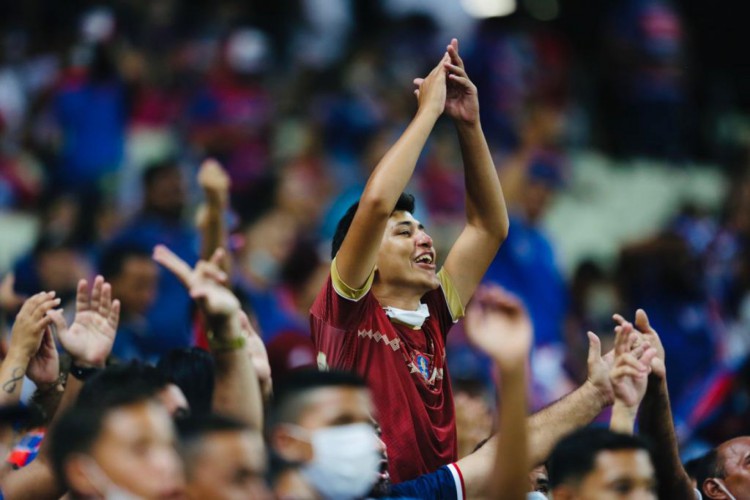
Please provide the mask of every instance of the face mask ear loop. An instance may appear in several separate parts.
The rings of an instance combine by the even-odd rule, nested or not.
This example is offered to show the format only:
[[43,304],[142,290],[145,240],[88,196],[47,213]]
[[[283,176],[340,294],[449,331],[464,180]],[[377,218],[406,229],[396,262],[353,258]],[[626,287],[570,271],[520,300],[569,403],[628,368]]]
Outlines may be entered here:
[[713,479],[719,487],[730,499],[731,500],[736,500],[732,493],[730,493],[728,489],[723,482],[715,478]]

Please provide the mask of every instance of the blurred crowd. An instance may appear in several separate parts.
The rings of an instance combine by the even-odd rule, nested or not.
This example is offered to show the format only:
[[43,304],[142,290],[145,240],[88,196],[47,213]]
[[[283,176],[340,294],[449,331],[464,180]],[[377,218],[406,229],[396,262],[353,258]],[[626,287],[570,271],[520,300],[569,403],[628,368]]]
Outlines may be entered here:
[[[612,313],[646,309],[664,344],[676,430],[687,457],[750,430],[750,171],[746,148],[708,158],[729,185],[722,207],[705,207],[687,200],[663,227],[623,246],[614,261],[585,260],[565,270],[542,223],[576,167],[570,152],[598,148],[626,169],[631,158],[651,158],[678,170],[700,152],[695,144],[712,142],[700,125],[691,88],[689,26],[676,6],[667,0],[619,0],[601,11],[586,51],[565,23],[549,23],[563,2],[522,2],[525,10],[507,18],[472,19],[457,2],[309,0],[182,2],[117,0],[101,4],[31,1],[8,5],[0,30],[0,230],[10,242],[18,217],[33,228],[34,239],[14,248],[0,293],[3,327],[9,327],[21,298],[54,289],[68,323],[74,320],[78,279],[102,275],[120,301],[119,326],[112,352],[114,360],[157,362],[175,349],[210,344],[195,305],[179,278],[153,262],[153,248],[164,244],[191,267],[221,240],[229,242],[231,287],[266,346],[273,376],[316,363],[316,352],[310,340],[309,311],[330,270],[330,243],[340,217],[360,196],[371,171],[407,125],[416,108],[411,80],[428,72],[452,35],[460,39],[467,70],[479,90],[483,125],[510,211],[511,231],[484,278],[521,298],[534,327],[531,405],[540,409],[587,380],[588,330],[600,334],[605,352],[614,344]],[[408,190],[417,196],[416,216],[429,228],[440,261],[463,226],[465,202],[460,148],[447,124],[438,123],[426,146]],[[493,410],[491,358],[471,347],[460,323],[448,341],[448,361],[456,395],[459,456],[465,456],[491,431]]]

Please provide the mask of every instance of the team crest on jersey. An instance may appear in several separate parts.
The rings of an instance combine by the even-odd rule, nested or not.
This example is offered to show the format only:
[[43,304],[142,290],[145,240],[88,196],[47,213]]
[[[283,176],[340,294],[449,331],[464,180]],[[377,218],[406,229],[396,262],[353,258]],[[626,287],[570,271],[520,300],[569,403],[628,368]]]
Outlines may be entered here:
[[426,357],[422,354],[418,354],[415,359],[417,367],[419,371],[422,375],[426,381],[430,379],[429,368],[429,363]]

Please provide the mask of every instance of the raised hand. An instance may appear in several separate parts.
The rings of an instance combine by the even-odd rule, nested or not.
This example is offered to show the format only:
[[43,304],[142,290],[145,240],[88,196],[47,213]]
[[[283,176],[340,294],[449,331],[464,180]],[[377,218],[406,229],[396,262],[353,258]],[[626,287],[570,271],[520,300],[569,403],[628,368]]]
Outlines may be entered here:
[[487,286],[479,289],[476,293],[467,311],[465,325],[467,336],[474,345],[489,355],[503,368],[516,367],[527,362],[532,340],[532,326],[527,313],[520,301],[497,286]]
[[59,356],[51,330],[48,327],[44,332],[40,347],[30,361],[27,370],[27,376],[31,380],[38,386],[54,384],[58,381],[60,371],[59,362]]
[[198,304],[209,319],[209,320],[226,319],[240,311],[240,304],[238,298],[224,285],[229,277],[220,269],[218,264],[224,256],[224,249],[217,249],[209,261],[199,261],[193,269],[183,260],[166,247],[162,245],[157,245],[154,250],[153,255],[154,260],[170,270],[183,284],[187,289],[190,295]]
[[644,396],[648,385],[648,376],[651,371],[651,362],[657,354],[657,350],[647,342],[642,342],[635,348],[635,344],[639,339],[638,333],[635,332],[629,323],[615,328],[616,335],[615,344],[615,363],[610,373],[610,377],[616,401],[621,403],[628,408],[637,408]]
[[112,349],[119,320],[120,308],[119,300],[112,300],[112,289],[110,284],[106,282],[102,276],[97,276],[89,294],[87,280],[81,279],[78,284],[77,290],[75,319],[68,329],[64,328],[58,331],[58,336],[63,347],[71,356],[77,365],[83,367],[104,367],[106,360]]
[[55,292],[41,292],[34,295],[25,301],[16,317],[12,330],[8,356],[17,355],[23,357],[28,362],[38,351],[42,341],[42,337],[47,327],[51,322],[51,318],[46,314],[60,303],[60,299],[55,297]]
[[265,396],[270,395],[272,382],[271,375],[271,368],[266,348],[260,336],[253,327],[247,315],[244,311],[240,310],[240,325],[242,333],[245,337],[246,341],[246,351],[251,360]]
[[598,336],[590,330],[587,334],[589,341],[589,346],[587,362],[588,371],[587,382],[596,388],[602,399],[604,405],[611,405],[614,400],[614,394],[609,375],[614,363],[615,354],[613,349],[603,356],[601,355],[601,342]]
[[[647,314],[643,309],[637,309],[635,319],[635,326],[634,331],[640,335],[640,341],[647,342],[656,350],[656,354],[651,361],[651,374],[660,379],[666,378],[665,350],[658,334],[650,324]],[[619,314],[613,314],[613,320],[621,327],[630,324],[624,317]]]
[[445,65],[451,60],[447,51],[441,60],[425,78],[417,78],[412,82],[418,87],[414,92],[417,98],[420,111],[424,110],[428,110],[437,114],[438,116],[443,113],[446,104],[447,88],[446,82],[447,72]]
[[479,106],[477,88],[469,78],[465,70],[464,64],[459,54],[458,44],[458,40],[454,38],[448,46],[447,51],[449,55],[449,61],[445,62],[444,66],[448,72],[447,81],[447,93],[445,105],[445,113],[453,119],[457,121],[469,124],[474,124],[479,122]]
[[230,186],[230,179],[228,175],[217,161],[213,159],[206,159],[201,165],[198,175],[198,183],[204,191],[208,202],[223,207],[227,206]]

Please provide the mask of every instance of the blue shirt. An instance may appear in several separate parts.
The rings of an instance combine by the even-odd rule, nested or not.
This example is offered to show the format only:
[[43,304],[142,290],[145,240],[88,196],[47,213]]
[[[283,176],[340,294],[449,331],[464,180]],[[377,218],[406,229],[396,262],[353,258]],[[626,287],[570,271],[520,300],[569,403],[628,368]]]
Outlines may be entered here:
[[449,464],[438,469],[434,472],[420,476],[415,479],[397,484],[392,486],[389,498],[410,498],[444,500],[464,500],[464,489],[462,477],[457,464]]

